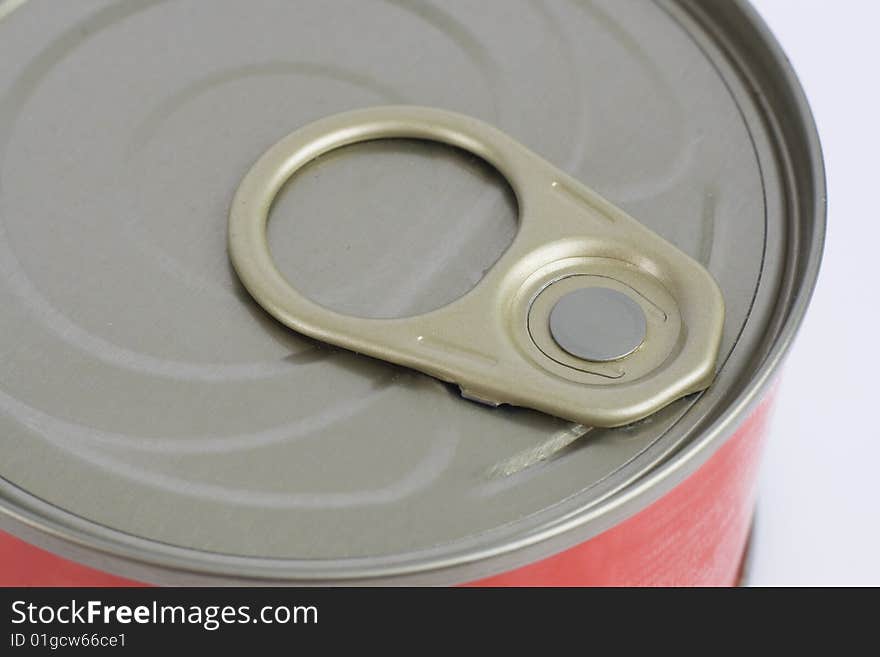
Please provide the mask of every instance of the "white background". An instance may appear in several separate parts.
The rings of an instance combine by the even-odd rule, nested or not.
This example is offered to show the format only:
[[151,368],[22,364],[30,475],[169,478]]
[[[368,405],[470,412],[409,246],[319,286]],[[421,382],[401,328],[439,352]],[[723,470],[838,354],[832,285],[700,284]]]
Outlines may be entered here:
[[880,310],[880,92],[880,2],[873,0],[752,0],[756,8],[773,31],[797,71],[812,107],[824,150],[828,188],[828,225],[825,258],[813,302],[785,368],[762,473],[753,558],[748,582],[755,585],[880,584]]

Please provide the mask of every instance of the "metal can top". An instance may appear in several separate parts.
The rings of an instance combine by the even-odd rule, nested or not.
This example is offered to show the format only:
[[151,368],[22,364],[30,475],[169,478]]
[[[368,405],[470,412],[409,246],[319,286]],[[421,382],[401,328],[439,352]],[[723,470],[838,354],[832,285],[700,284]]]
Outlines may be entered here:
[[[588,3],[346,2],[47,2],[0,1],[0,344],[3,366],[0,401],[0,525],[75,556],[154,581],[184,582],[183,573],[216,579],[341,582],[381,577],[424,583],[459,581],[501,570],[587,539],[656,498],[709,456],[769,380],[802,315],[818,268],[824,227],[824,187],[818,142],[803,96],[775,43],[752,11],[739,2]],[[465,113],[495,125],[594,189],[704,265],[715,276],[727,306],[716,383],[635,424],[615,429],[591,429],[523,408],[485,408],[428,376],[311,341],[278,324],[251,300],[232,271],[225,246],[227,210],[241,177],[266,148],[295,128],[335,112],[388,103],[429,105]],[[409,316],[445,305],[474,287],[516,234],[516,199],[498,173],[478,159],[433,143],[395,140],[354,145],[315,160],[292,179],[271,208],[269,242],[279,269],[313,299],[334,310],[369,317]]]

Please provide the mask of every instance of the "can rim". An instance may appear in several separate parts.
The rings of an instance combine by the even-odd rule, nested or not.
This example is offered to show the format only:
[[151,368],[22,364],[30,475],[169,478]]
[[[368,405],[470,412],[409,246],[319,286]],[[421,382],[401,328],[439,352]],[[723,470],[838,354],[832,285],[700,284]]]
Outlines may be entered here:
[[[588,539],[631,516],[665,494],[705,462],[757,404],[780,367],[803,320],[818,277],[825,237],[826,217],[826,181],[821,146],[815,122],[802,87],[787,57],[757,11],[745,0],[734,0],[725,11],[737,12],[776,69],[770,73],[781,81],[799,120],[795,128],[807,156],[799,165],[807,170],[814,186],[811,197],[806,200],[815,219],[810,238],[798,259],[804,263],[785,315],[763,361],[755,368],[750,381],[735,395],[721,414],[685,446],[649,472],[596,505],[549,522],[512,540],[475,549],[464,547],[440,556],[428,556],[429,550],[387,560],[366,559],[334,560],[333,569],[314,569],[314,561],[228,555],[175,546],[142,538],[75,516],[37,498],[4,479],[0,479],[0,527],[29,542],[93,566],[131,578],[170,583],[267,582],[337,584],[374,583],[379,577],[388,583],[411,583],[415,575],[421,583],[442,583],[480,578],[540,559]],[[698,3],[684,0],[684,11],[698,19]],[[11,12],[23,2],[0,7],[0,15]]]

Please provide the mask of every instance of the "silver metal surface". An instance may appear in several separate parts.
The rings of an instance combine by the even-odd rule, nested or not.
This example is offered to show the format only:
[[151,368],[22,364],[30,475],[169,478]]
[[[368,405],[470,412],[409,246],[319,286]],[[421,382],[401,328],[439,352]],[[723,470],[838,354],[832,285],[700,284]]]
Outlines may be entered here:
[[557,302],[550,313],[549,324],[552,336],[559,346],[572,355],[587,360],[604,362],[616,360],[632,353],[643,343],[647,330],[647,323],[641,307],[627,295],[612,289],[599,287],[590,287],[569,292]]
[[[29,0],[0,6],[0,526],[54,550],[128,576],[159,582],[379,582],[444,583],[468,580],[533,560],[593,536],[653,501],[707,459],[754,403],[778,366],[806,307],[819,264],[824,227],[824,190],[819,146],[803,96],[775,43],[755,15],[740,2],[310,2],[214,0],[199,2]],[[252,162],[281,136],[321,116],[380,103],[414,103],[456,110],[492,123],[592,187],[709,268],[728,305],[716,384],[628,428],[588,431],[537,412],[474,405],[431,378],[300,339],[266,315],[239,285],[225,255],[225,222],[233,192]],[[403,317],[443,306],[473,287],[516,234],[516,199],[495,171],[451,148],[414,142],[373,142],[338,150],[301,170],[276,199],[269,224],[270,247],[281,272],[326,308],[362,316]],[[526,468],[503,466],[546,443],[569,446]]]

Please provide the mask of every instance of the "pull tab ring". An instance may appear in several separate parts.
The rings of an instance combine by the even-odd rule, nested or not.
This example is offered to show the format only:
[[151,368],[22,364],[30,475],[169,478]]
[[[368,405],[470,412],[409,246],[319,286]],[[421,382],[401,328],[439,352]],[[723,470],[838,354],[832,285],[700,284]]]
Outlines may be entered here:
[[[235,195],[229,214],[228,248],[231,261],[244,286],[265,310],[289,327],[312,338],[415,369],[460,386],[464,396],[494,405],[505,403],[532,408],[590,426],[619,426],[645,417],[674,400],[707,387],[713,378],[724,315],[723,297],[713,278],[700,264],[606,200],[496,128],[471,117],[439,109],[411,106],[386,106],[353,111],[321,119],[290,134],[270,148],[246,174]],[[510,247],[470,292],[441,308],[414,317],[379,319],[346,316],[324,307],[307,298],[279,272],[271,257],[266,226],[274,198],[291,176],[313,159],[343,146],[386,137],[436,141],[466,150],[494,166],[511,185],[519,205],[519,229]]]

